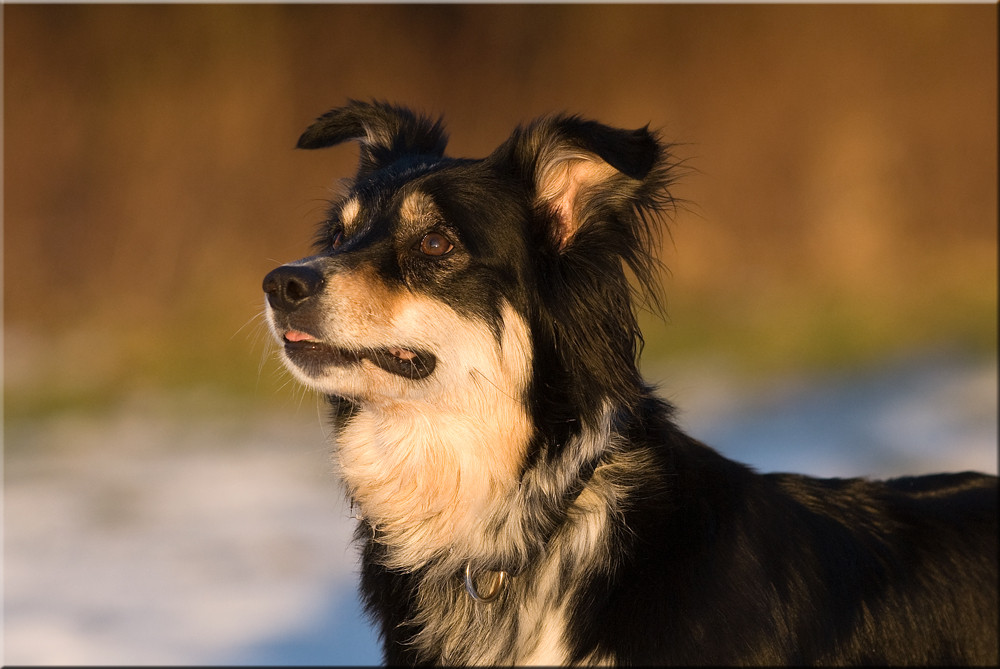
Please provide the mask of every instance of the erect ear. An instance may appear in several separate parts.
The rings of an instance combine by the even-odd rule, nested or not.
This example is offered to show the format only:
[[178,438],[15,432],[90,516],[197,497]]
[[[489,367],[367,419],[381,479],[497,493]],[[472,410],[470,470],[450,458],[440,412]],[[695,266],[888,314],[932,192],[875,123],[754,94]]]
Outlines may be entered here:
[[406,155],[443,156],[447,139],[439,118],[436,122],[418,115],[406,108],[376,101],[370,103],[351,100],[347,106],[333,109],[318,118],[299,138],[297,148],[314,149],[332,146],[348,140],[359,140],[361,145],[359,176],[386,166]]
[[509,140],[494,153],[494,157],[512,161],[521,174],[533,183],[536,208],[549,219],[551,240],[560,251],[570,246],[584,228],[598,221],[623,227],[622,231],[641,245],[648,241],[639,227],[644,227],[646,214],[670,202],[665,190],[670,181],[663,148],[655,135],[645,127],[635,130],[622,130],[574,116],[557,116],[536,121],[526,128],[518,128]]

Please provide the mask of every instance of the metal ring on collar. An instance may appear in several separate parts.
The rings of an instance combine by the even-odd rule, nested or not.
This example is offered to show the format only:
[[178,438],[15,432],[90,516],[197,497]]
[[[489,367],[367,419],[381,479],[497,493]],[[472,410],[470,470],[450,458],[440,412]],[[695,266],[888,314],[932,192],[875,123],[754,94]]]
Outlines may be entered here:
[[488,603],[493,601],[499,596],[502,591],[507,579],[507,573],[503,571],[492,572],[495,574],[493,584],[489,592],[485,594],[481,594],[477,589],[474,582],[470,561],[465,564],[464,579],[466,590],[473,599],[478,602]]

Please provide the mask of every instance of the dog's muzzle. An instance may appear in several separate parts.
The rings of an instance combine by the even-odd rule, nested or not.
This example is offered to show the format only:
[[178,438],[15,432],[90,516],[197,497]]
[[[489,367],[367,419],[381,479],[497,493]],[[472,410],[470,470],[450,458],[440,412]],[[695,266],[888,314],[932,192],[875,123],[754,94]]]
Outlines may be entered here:
[[262,286],[273,313],[275,329],[281,336],[286,358],[311,376],[320,376],[327,368],[356,365],[367,359],[380,368],[395,375],[414,380],[426,378],[433,372],[437,361],[435,356],[429,352],[396,346],[375,347],[351,349],[335,346],[325,341],[313,331],[317,326],[303,323],[311,319],[294,318],[296,313],[319,299],[326,285],[326,279],[320,271],[306,264],[293,264],[280,266],[265,276]]

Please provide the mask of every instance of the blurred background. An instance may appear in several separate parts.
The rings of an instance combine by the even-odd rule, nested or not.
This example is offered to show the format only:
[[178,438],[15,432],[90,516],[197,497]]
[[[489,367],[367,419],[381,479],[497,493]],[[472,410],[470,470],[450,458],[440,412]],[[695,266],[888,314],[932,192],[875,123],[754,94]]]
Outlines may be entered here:
[[792,469],[822,476],[881,476],[942,470],[997,470],[997,5],[880,6],[742,5],[533,6],[249,5],[4,5],[3,340],[4,344],[4,664],[368,664],[380,660],[375,639],[358,609],[349,510],[329,470],[321,400],[299,389],[277,362],[262,319],[262,275],[278,264],[306,255],[332,183],[355,170],[356,147],[296,153],[294,140],[316,116],[350,98],[391,100],[446,119],[452,156],[485,156],[520,122],[554,111],[576,112],[618,127],[657,127],[693,170],[673,193],[686,202],[665,238],[667,320],[644,316],[646,373],[680,409],[684,427],[728,455],[767,470]]

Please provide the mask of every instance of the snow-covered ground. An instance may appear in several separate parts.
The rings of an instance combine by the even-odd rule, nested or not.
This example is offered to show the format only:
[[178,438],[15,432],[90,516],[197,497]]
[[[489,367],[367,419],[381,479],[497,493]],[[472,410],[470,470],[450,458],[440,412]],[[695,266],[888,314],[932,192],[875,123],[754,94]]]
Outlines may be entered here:
[[[251,664],[374,664],[380,660],[376,640],[358,606],[350,513],[331,475],[320,419],[310,399],[300,407],[251,417],[232,410],[204,411],[205,401],[194,399],[189,411],[153,397],[139,398],[109,416],[70,415],[8,427],[5,434],[4,597],[4,664],[246,665]],[[997,363],[929,356],[887,364],[869,372],[739,383],[704,366],[650,375],[680,408],[683,427],[729,456],[765,471],[792,470],[824,476],[915,474],[939,470],[997,471]]]

